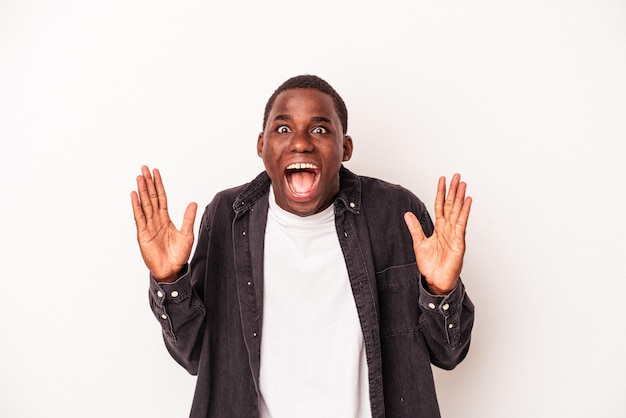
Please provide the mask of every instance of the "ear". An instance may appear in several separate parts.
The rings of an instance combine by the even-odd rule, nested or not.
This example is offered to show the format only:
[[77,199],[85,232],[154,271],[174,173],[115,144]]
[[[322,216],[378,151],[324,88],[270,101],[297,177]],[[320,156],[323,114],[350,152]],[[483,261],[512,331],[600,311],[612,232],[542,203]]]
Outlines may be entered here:
[[264,143],[263,136],[264,132],[260,132],[262,133],[259,133],[257,143],[257,152],[258,156],[262,158],[263,148]]
[[351,137],[347,135],[344,136],[343,151],[343,160],[341,161],[349,161],[351,158],[353,150],[353,142]]

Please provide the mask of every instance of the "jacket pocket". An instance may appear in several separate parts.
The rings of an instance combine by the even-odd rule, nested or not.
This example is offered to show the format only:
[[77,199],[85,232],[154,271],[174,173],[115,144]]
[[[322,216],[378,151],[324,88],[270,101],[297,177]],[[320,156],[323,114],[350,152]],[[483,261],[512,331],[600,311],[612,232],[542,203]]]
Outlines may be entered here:
[[419,320],[420,315],[419,304],[419,283],[420,275],[415,262],[409,264],[389,267],[377,273],[376,276],[380,309],[380,327],[381,337],[386,337],[416,333],[420,331]]

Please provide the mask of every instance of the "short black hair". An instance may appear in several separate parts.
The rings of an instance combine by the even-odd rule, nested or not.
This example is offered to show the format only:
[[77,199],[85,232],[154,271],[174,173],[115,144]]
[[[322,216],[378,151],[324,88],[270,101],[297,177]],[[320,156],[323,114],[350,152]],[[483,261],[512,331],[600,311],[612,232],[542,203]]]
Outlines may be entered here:
[[278,95],[286,90],[297,89],[315,89],[330,96],[333,100],[337,114],[341,122],[344,136],[347,132],[348,115],[346,105],[341,97],[330,84],[318,76],[312,75],[298,75],[287,80],[276,89],[269,99],[265,107],[263,122],[263,130],[265,128],[270,112]]

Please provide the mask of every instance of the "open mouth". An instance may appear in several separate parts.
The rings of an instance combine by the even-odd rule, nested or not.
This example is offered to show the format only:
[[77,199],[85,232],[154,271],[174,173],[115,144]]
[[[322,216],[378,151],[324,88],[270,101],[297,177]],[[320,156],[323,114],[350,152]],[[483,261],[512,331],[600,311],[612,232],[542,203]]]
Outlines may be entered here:
[[286,167],[285,172],[285,177],[290,190],[292,194],[298,197],[307,197],[316,187],[320,170],[315,164],[309,163],[294,163]]

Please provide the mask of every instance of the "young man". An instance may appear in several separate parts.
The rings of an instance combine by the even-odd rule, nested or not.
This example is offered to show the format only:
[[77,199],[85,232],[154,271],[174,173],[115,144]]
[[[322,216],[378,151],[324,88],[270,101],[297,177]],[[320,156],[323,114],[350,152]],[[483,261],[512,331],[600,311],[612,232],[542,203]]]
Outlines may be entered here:
[[459,175],[453,175],[448,192],[444,178],[439,179],[435,207],[436,221],[434,227],[422,202],[404,188],[375,179],[355,175],[341,165],[352,155],[353,143],[347,132],[347,111],[343,100],[327,82],[312,75],[291,78],[278,88],[268,101],[256,147],[266,169],[253,182],[218,193],[203,214],[196,251],[190,263],[196,203],[188,205],[180,231],[169,220],[165,190],[158,169],[152,173],[144,166],[131,197],[141,253],[151,274],[150,305],[162,326],[165,343],[173,358],[198,379],[190,417],[439,417],[439,412],[430,364],[452,370],[468,352],[474,309],[459,278],[465,249],[465,231],[471,203]]

